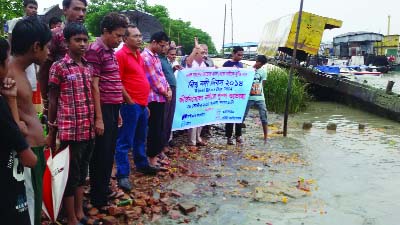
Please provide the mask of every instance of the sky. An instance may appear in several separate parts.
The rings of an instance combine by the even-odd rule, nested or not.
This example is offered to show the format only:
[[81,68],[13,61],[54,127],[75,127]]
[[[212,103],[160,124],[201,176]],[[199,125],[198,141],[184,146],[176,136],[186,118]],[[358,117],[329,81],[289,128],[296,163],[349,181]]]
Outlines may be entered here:
[[[265,24],[270,21],[297,12],[300,6],[300,0],[232,0],[232,8],[233,20],[231,20],[231,0],[148,0],[149,5],[159,4],[165,6],[168,10],[171,18],[190,22],[193,26],[201,29],[209,34],[218,50],[222,45],[224,18],[224,9],[225,3],[227,8],[227,17],[225,43],[231,42],[232,36],[231,21],[233,21],[233,42],[259,42]],[[390,34],[400,34],[400,1],[398,0],[304,0],[303,10],[312,13],[341,20],[343,24],[341,28],[325,31],[323,37],[323,42],[332,42],[333,37],[347,32],[366,31],[381,33],[387,35],[388,15],[391,16]],[[61,3],[61,0],[38,0],[40,9],[44,7],[48,7],[57,3]]]

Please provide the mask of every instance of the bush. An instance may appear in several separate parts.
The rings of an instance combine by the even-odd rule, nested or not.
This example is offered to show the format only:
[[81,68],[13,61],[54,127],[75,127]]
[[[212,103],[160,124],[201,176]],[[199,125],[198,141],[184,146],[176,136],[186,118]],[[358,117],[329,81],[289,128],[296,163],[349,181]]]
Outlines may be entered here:
[[[265,97],[268,110],[278,113],[284,113],[285,109],[287,89],[288,84],[289,72],[287,69],[273,68],[275,69],[268,70],[267,77],[267,81],[264,90]],[[309,97],[305,89],[305,84],[301,81],[299,77],[294,74],[293,76],[291,93],[290,97],[289,108],[289,113],[296,113],[300,111],[305,108],[306,102],[309,98]]]

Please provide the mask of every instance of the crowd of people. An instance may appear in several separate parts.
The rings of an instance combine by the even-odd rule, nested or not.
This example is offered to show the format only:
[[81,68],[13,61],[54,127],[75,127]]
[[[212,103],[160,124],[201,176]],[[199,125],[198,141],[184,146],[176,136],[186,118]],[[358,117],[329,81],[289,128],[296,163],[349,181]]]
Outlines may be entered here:
[[[128,154],[132,150],[135,170],[146,175],[154,175],[160,171],[167,170],[169,163],[168,154],[173,136],[171,131],[176,102],[177,77],[174,72],[186,68],[197,68],[214,67],[214,63],[208,56],[208,47],[195,39],[192,54],[182,58],[181,64],[176,61],[176,47],[164,31],[153,33],[147,46],[143,49],[143,37],[138,27],[130,23],[126,16],[114,12],[106,15],[100,23],[101,36],[90,44],[88,32],[83,24],[87,6],[86,0],[63,0],[64,24],[60,20],[54,19],[47,25],[40,22],[36,17],[38,5],[35,0],[24,0],[25,16],[8,22],[9,40],[0,39],[0,73],[1,83],[0,108],[1,150],[0,163],[1,178],[5,178],[6,197],[0,207],[1,219],[13,224],[41,224],[42,196],[42,178],[46,163],[43,151],[46,145],[55,151],[69,147],[70,153],[69,174],[63,200],[63,204],[69,225],[84,224],[94,224],[98,222],[85,216],[83,208],[84,184],[88,176],[90,180],[90,203],[101,211],[107,211],[109,197],[114,194],[109,185],[114,161],[117,169],[118,187],[129,192],[133,187],[129,178],[131,165]],[[265,56],[258,56],[254,67],[256,72],[245,114],[245,118],[251,105],[258,106],[264,133],[264,139],[267,140],[267,114],[263,91],[266,75],[261,68],[266,62]],[[32,87],[29,77],[33,75],[37,77],[43,102],[43,114],[47,116],[48,135],[44,138],[43,125],[37,116],[37,112],[32,102]],[[188,130],[188,146],[194,147],[208,145],[201,137],[202,126]],[[242,67],[243,48],[234,46],[231,59],[224,63],[224,67]],[[234,124],[226,124],[227,144],[234,144],[232,138]],[[235,124],[235,137],[238,144],[242,144],[241,132],[242,124]],[[25,176],[30,176],[32,183],[24,182]],[[29,204],[31,198],[34,205]]]

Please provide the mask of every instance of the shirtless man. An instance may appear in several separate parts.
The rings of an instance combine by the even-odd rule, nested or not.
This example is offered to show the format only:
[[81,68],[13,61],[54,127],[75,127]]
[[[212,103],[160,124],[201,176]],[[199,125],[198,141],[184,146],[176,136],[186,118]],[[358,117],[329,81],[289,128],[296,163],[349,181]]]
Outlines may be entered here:
[[[36,111],[32,102],[32,88],[27,77],[25,70],[31,63],[41,64],[45,61],[49,53],[48,44],[51,39],[51,31],[46,25],[41,23],[36,18],[28,18],[17,22],[12,33],[11,51],[12,55],[9,64],[8,76],[15,80],[17,84],[17,100],[19,119],[25,123],[27,127],[25,137],[38,159],[38,163],[31,171],[31,177],[34,194],[34,225],[40,224],[41,211],[42,205],[42,180],[45,163],[43,152],[45,142],[42,125],[38,119]],[[31,197],[28,192],[28,199]],[[29,206],[30,210],[33,207]]]

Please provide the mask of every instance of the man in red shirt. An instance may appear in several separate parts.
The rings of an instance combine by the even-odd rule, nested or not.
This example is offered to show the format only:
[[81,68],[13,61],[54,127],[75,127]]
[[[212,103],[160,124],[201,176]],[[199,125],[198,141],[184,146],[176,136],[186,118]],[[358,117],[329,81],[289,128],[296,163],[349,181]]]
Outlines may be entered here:
[[140,47],[142,43],[142,35],[138,28],[133,25],[128,25],[124,39],[124,44],[121,50],[116,53],[116,57],[118,62],[121,79],[123,86],[123,92],[124,102],[121,107],[120,112],[123,120],[123,124],[118,133],[115,158],[117,167],[117,175],[119,186],[128,192],[132,187],[129,178],[130,168],[128,155],[128,151],[132,148],[136,170],[145,174],[154,174],[159,170],[149,165],[145,149],[145,144],[147,136],[147,127],[149,112],[147,107],[150,88],[144,69],[144,63],[140,53]]

